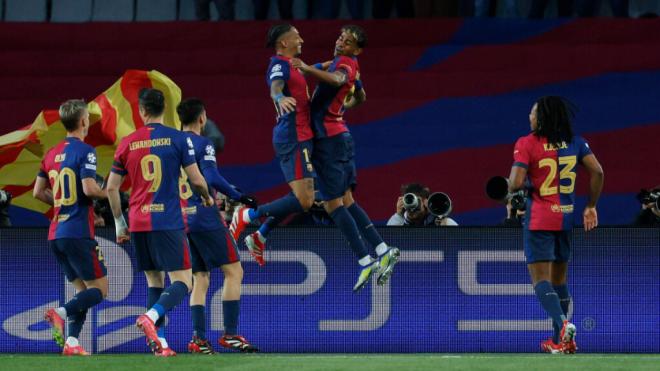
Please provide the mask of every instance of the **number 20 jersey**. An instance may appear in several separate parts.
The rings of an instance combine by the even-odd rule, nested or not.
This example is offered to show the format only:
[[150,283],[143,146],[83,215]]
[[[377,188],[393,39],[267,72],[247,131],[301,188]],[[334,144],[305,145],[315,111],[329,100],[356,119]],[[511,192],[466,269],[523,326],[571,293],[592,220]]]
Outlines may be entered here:
[[95,178],[97,161],[96,152],[94,148],[75,137],[68,137],[48,151],[42,162],[38,176],[48,179],[53,195],[54,204],[52,221],[50,225],[48,239],[51,240],[63,238],[94,238],[94,218],[92,201],[83,193],[82,178]]
[[532,134],[519,138],[515,145],[514,152],[514,166],[522,167],[527,169],[527,182],[531,189],[527,202],[525,221],[525,227],[529,230],[544,230],[549,231],[570,230],[573,226],[573,222],[577,165],[581,163],[583,158],[592,153],[584,138],[575,135],[570,143],[562,142],[558,148],[548,143],[546,138]]
[[129,203],[129,223],[131,232],[139,232],[163,230],[175,230],[184,228],[179,195],[179,178],[182,168],[195,163],[195,155],[193,143],[184,133],[175,129],[158,124],[148,124],[122,139],[116,151],[111,171],[123,176],[128,175],[132,185]]

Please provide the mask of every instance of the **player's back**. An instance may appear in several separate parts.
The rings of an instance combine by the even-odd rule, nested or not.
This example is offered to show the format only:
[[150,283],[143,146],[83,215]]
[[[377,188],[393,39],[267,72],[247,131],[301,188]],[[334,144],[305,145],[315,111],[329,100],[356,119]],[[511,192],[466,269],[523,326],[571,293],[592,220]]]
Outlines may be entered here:
[[574,136],[569,144],[564,141],[557,146],[549,143],[545,137],[540,137],[530,133],[528,136],[520,138],[516,144],[514,154],[516,165],[527,167],[528,185],[531,189],[531,197],[528,197],[525,222],[526,226],[531,230],[567,230],[573,227],[574,206],[575,202],[576,166],[582,161],[583,157],[592,153],[588,145],[582,137]]
[[[186,224],[189,232],[195,232],[208,231],[220,229],[223,225],[225,221],[221,221],[219,211],[215,205],[209,206],[204,206],[200,195],[193,192],[184,171],[180,181],[180,187],[181,207],[184,213],[186,220]],[[184,132],[193,142],[196,161],[201,171],[209,166],[216,166],[215,149],[212,143],[209,139],[191,132]],[[215,196],[215,191],[209,186],[209,193]]]
[[192,141],[188,140],[181,131],[158,124],[148,124],[123,139],[118,147],[112,171],[117,171],[128,175],[131,181],[132,186],[129,204],[129,216],[130,230],[134,232],[183,229],[183,223],[180,206],[179,189],[179,176],[182,168],[194,163],[194,153]]
[[281,112],[277,104],[275,106],[277,117],[277,123],[273,131],[273,143],[294,143],[312,139],[313,133],[310,124],[310,100],[308,87],[305,78],[301,72],[291,66],[290,58],[279,56],[273,56],[271,58],[266,77],[268,88],[276,80],[282,80],[284,83],[283,95],[288,97],[292,97],[296,100],[295,111],[287,113]]
[[336,56],[327,71],[331,73],[340,70],[346,74],[347,80],[343,85],[336,87],[324,82],[320,82],[314,92],[311,102],[311,118],[312,124],[316,138],[330,137],[348,131],[343,116],[345,110],[344,104],[350,96],[355,91],[355,83],[359,69],[359,65],[356,57]]
[[64,238],[94,238],[94,217],[92,200],[85,195],[83,191],[82,181],[83,177],[96,177],[96,153],[94,148],[75,137],[68,137],[48,151],[42,162],[40,175],[48,177],[54,200],[53,218],[49,230],[49,240]]

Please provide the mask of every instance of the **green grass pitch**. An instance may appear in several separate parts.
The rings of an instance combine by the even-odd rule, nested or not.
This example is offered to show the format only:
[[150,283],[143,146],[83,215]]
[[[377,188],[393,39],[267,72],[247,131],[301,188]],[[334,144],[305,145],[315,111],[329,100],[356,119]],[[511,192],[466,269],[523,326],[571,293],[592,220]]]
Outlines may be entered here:
[[375,371],[394,370],[398,371],[419,370],[547,370],[557,371],[562,370],[660,370],[660,354],[651,355],[629,354],[588,354],[566,355],[524,354],[298,354],[231,354],[223,353],[212,356],[190,355],[184,354],[171,358],[157,358],[149,354],[95,355],[88,357],[78,357],[72,358],[53,355],[0,354],[0,370],[40,370],[51,371],[64,370],[68,371],[115,370],[212,370],[251,371],[260,370],[273,371],[342,370]]

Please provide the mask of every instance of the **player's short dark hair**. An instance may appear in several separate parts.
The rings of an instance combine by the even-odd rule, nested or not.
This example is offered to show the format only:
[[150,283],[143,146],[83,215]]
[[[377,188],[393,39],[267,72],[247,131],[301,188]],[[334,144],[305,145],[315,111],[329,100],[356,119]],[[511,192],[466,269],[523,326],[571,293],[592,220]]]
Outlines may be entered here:
[[355,25],[346,25],[341,28],[341,32],[347,32],[351,34],[356,39],[356,43],[359,48],[364,48],[367,44],[367,37],[366,33],[362,27]]
[[430,189],[426,186],[420,183],[408,183],[410,184],[405,184],[401,186],[401,195],[404,195],[408,193],[412,193],[424,198],[428,198],[430,195]]
[[78,127],[78,123],[84,114],[87,110],[87,105],[83,100],[75,99],[71,99],[61,104],[59,108],[59,113],[60,119],[67,132],[71,132],[75,131]]
[[139,106],[145,110],[146,114],[153,117],[157,117],[162,115],[164,111],[165,105],[165,99],[163,93],[159,90],[151,88],[143,88],[139,93]]
[[562,142],[570,143],[573,137],[572,122],[576,110],[576,106],[565,98],[558,96],[545,96],[537,99],[537,128],[534,133],[538,136],[547,138],[548,143],[559,147]]
[[189,98],[180,102],[180,103],[177,107],[177,113],[181,121],[182,125],[189,125],[196,122],[205,110],[204,104],[201,99],[195,98]]
[[284,34],[290,31],[293,27],[291,24],[285,23],[283,24],[277,24],[272,26],[269,30],[267,34],[266,41],[266,47],[275,47],[278,39]]

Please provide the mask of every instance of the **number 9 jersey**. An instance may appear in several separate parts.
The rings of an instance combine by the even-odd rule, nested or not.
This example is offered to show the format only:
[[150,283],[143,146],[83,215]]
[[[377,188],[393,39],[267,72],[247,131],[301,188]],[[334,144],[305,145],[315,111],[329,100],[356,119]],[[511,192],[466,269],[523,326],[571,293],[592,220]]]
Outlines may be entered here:
[[570,143],[563,142],[557,147],[548,143],[546,138],[537,136],[533,133],[518,139],[514,147],[514,165],[527,169],[527,186],[531,188],[527,201],[525,221],[525,227],[529,230],[541,230],[550,231],[569,230],[573,227],[576,175],[576,165],[582,162],[583,158],[592,153],[584,138],[575,135]]
[[42,162],[38,176],[49,180],[54,202],[53,217],[50,224],[48,240],[53,240],[63,238],[94,238],[94,217],[92,200],[83,193],[82,178],[91,178],[95,179],[97,162],[96,153],[94,148],[75,137],[68,137],[48,151]]
[[128,175],[131,181],[132,187],[129,202],[129,223],[131,232],[144,232],[164,230],[176,230],[184,228],[179,195],[179,177],[181,173],[181,168],[195,163],[195,155],[193,143],[184,133],[175,129],[154,123],[150,123],[123,138],[116,151],[113,165],[111,171],[123,176]]

